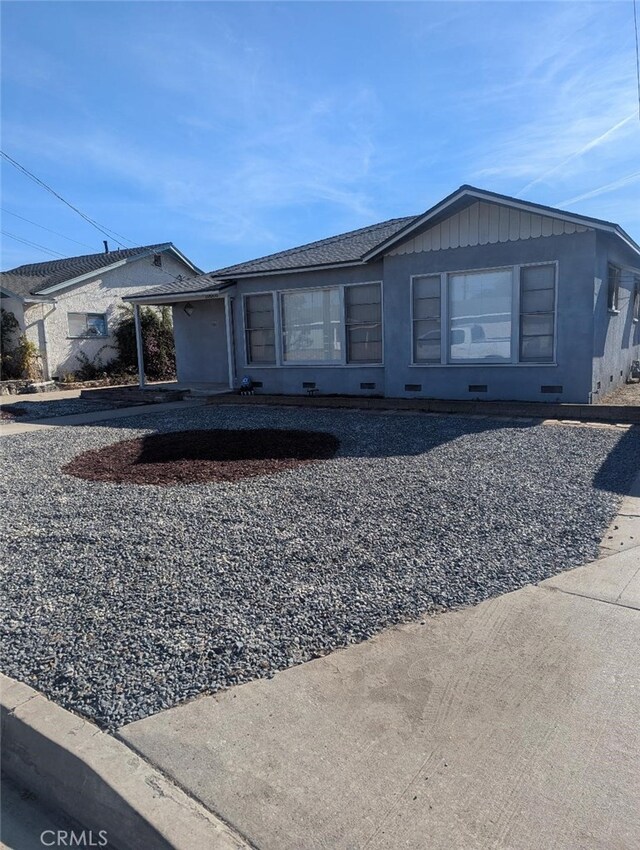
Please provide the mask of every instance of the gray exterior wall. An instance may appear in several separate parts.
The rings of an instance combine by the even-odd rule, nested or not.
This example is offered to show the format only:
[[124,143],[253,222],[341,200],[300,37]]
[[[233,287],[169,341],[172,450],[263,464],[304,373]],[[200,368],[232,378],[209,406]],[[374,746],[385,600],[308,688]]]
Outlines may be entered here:
[[[394,397],[419,396],[448,399],[480,398],[485,399],[546,401],[587,402],[591,386],[592,310],[593,274],[595,255],[595,234],[591,232],[428,252],[385,257],[385,324],[387,395]],[[556,365],[523,365],[499,364],[411,366],[410,297],[410,275],[503,267],[523,263],[558,262],[557,292]],[[562,394],[541,393],[541,386],[563,386]],[[469,392],[469,385],[485,384],[488,391],[480,393]],[[420,392],[405,392],[405,384],[421,384]]]
[[[291,274],[245,279],[238,282],[233,308],[235,348],[235,364],[237,377],[248,375],[255,381],[263,382],[262,392],[296,394],[307,393],[302,384],[314,381],[322,394],[385,395],[385,370],[383,366],[262,366],[248,365],[246,359],[242,305],[242,295],[275,290],[282,290],[381,281],[383,273],[383,262],[378,262],[368,266],[307,272],[303,274]],[[360,388],[360,383],[375,383],[375,389],[365,390]]]
[[193,309],[191,316],[184,312],[185,303],[174,304],[172,309],[173,319],[178,381],[187,382],[228,383],[228,362],[225,317],[225,307],[223,298],[190,302]]
[[[640,257],[620,241],[603,234],[598,234],[594,294],[594,321],[592,390],[594,400],[604,397],[627,380],[633,360],[640,360],[640,323],[632,320],[634,274],[640,275]],[[619,294],[617,315],[608,309],[608,263],[616,265],[622,269],[622,277]]]
[[[315,383],[321,394],[382,395],[389,397],[412,397],[589,403],[598,380],[613,373],[612,388],[625,379],[633,360],[638,358],[639,324],[631,322],[631,283],[622,284],[619,316],[610,317],[606,308],[606,265],[608,261],[628,266],[636,255],[622,250],[618,238],[604,239],[592,229],[576,232],[434,250],[394,251],[370,265],[239,279],[234,287],[227,291],[232,300],[234,349],[234,386],[245,374],[261,384],[260,391],[267,393],[305,394],[304,383]],[[548,364],[498,364],[412,365],[411,276],[416,275],[501,268],[536,263],[555,263],[557,268],[556,331],[555,362]],[[379,365],[260,366],[246,363],[243,298],[247,294],[368,282],[382,281],[383,313],[383,363]],[[202,325],[205,340],[182,329],[188,324],[179,308],[174,309],[180,380],[220,381],[219,373],[209,378],[213,341],[208,338],[212,328]],[[486,385],[486,391],[470,390],[470,386]],[[541,388],[562,387],[561,391],[543,392]],[[218,337],[226,342],[226,335],[221,327]],[[406,385],[420,386],[418,390],[406,389]]]
[[[388,255],[381,261],[367,266],[238,280],[235,303],[236,372],[239,377],[245,374],[262,383],[262,392],[304,393],[303,382],[315,382],[321,393],[375,394],[397,397],[469,398],[587,402],[591,391],[591,356],[593,336],[593,288],[595,257],[595,233],[591,231],[575,234],[435,251]],[[411,366],[411,328],[410,277],[418,274],[492,268],[520,263],[558,262],[557,303],[557,349],[555,365],[453,365]],[[382,366],[297,366],[263,367],[246,364],[243,330],[242,295],[264,291],[374,281],[383,280],[383,308],[384,362]],[[563,386],[562,394],[541,393],[541,386]],[[487,393],[469,392],[469,385],[487,384]],[[422,385],[419,392],[405,390],[405,384]],[[362,390],[360,383],[375,383],[375,389]]]

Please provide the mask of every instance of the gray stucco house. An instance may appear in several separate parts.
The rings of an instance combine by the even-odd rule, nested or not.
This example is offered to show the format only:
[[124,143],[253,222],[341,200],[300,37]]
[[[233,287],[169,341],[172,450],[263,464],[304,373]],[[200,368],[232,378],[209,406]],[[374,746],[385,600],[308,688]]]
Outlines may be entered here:
[[321,393],[453,399],[473,398],[588,403],[599,399],[625,381],[640,355],[640,248],[618,225],[502,195],[465,185],[423,214],[388,221],[167,285],[127,298],[134,304],[172,304],[179,382],[233,388],[247,374],[261,392],[299,394],[315,387]]
[[0,274],[0,301],[2,308],[14,314],[20,329],[38,348],[39,363],[44,379],[61,378],[79,367],[78,353],[82,352],[91,360],[99,355],[105,365],[117,355],[112,331],[118,320],[118,308],[123,306],[123,297],[178,278],[189,278],[201,271],[170,242],[94,254],[71,257],[20,266]]

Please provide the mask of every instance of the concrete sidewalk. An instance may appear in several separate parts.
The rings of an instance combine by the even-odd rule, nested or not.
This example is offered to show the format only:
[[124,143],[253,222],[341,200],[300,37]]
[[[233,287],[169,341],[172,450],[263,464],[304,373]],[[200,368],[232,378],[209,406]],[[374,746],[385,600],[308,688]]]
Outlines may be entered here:
[[153,404],[144,404],[131,407],[119,408],[41,419],[36,422],[1,422],[0,427],[0,437],[43,430],[54,427],[98,424],[105,421],[147,414],[161,413],[184,408],[191,408],[205,405],[206,401],[200,398],[181,401]]
[[392,629],[365,643],[212,697],[205,697],[122,728],[120,737],[263,850],[488,850],[637,850],[640,838],[640,548],[624,547],[623,551],[554,578],[470,608]]

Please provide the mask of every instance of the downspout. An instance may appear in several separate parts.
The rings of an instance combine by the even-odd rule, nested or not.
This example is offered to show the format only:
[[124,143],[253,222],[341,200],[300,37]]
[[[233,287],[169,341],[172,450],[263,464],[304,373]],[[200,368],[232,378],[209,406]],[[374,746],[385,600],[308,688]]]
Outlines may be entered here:
[[139,386],[142,390],[145,386],[144,358],[143,351],[143,343],[140,316],[140,307],[138,303],[134,303],[134,320],[136,340],[138,373],[139,377]]
[[224,295],[225,309],[225,315],[226,337],[227,346],[228,368],[228,375],[229,389],[234,389],[234,359],[231,314],[231,299],[229,295]]

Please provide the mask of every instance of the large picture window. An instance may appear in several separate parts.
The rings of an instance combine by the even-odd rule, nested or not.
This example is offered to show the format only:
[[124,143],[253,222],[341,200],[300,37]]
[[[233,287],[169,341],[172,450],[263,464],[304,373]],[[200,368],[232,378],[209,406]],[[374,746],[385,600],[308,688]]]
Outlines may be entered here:
[[522,267],[520,273],[520,362],[552,362],[554,358],[555,283],[555,265],[550,265]]
[[284,292],[281,296],[282,333],[283,341],[283,362],[288,363],[340,362],[342,358],[342,332],[340,291],[337,287],[324,289]]
[[449,275],[449,362],[510,362],[511,355],[513,279],[512,270],[500,270],[458,273]]
[[102,314],[84,313],[74,313],[70,312],[68,315],[68,326],[69,336],[75,338],[81,338],[104,337],[108,336],[107,329],[107,322],[106,315]]
[[273,297],[271,293],[265,294],[249,295],[244,298],[245,332],[247,359],[249,364],[273,365],[276,363]]
[[379,283],[345,287],[345,320],[348,363],[382,363],[382,319],[381,288]]

